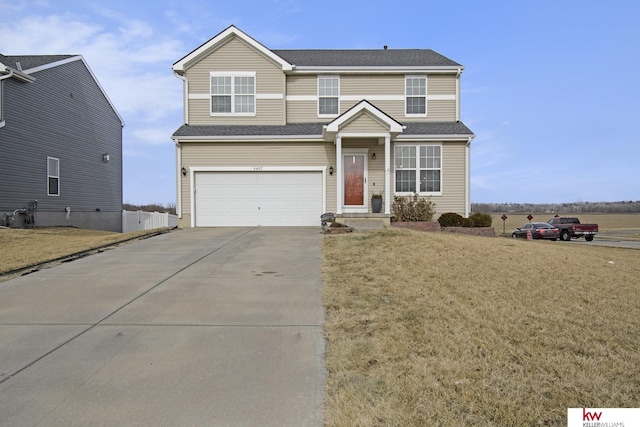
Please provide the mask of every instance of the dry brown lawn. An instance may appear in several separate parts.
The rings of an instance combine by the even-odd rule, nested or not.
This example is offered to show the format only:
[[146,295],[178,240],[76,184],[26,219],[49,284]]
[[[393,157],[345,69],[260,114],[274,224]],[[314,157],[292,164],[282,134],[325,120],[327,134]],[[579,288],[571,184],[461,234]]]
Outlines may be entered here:
[[79,253],[87,251],[147,235],[158,231],[145,231],[129,233],[120,233],[63,227],[54,227],[52,228],[16,229],[0,228],[0,275],[9,272]]
[[325,237],[323,245],[324,304],[326,308],[327,365],[328,375],[324,422],[329,426],[364,426],[485,425],[504,426],[565,425],[568,407],[640,407],[640,251],[550,242],[477,237],[444,233],[423,233],[391,228],[382,231]]

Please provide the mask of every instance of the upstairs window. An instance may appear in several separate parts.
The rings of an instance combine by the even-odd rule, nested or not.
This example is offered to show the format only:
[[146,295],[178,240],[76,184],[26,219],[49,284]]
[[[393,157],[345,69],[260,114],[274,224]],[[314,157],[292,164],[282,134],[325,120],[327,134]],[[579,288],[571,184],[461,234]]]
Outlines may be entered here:
[[442,158],[441,154],[442,148],[440,145],[396,145],[394,153],[395,179],[395,193],[402,193],[437,194],[441,194],[442,182]]
[[405,82],[406,110],[406,116],[426,116],[426,77],[422,76],[414,76],[412,77],[406,77]]
[[339,96],[340,88],[339,77],[333,76],[329,77],[318,77],[318,116],[337,116],[339,113]]
[[254,73],[241,73],[225,74],[211,73],[211,83],[210,87],[211,95],[211,115],[255,115],[256,108],[255,105],[256,94]]
[[57,158],[47,157],[47,170],[48,184],[47,182],[48,194],[50,196],[59,196],[60,192],[59,181],[59,159]]

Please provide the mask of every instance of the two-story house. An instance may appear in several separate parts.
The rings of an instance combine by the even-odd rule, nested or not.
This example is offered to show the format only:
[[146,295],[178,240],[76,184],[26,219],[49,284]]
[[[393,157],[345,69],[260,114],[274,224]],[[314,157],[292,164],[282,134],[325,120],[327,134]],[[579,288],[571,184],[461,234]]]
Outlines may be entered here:
[[[452,211],[468,217],[470,208],[469,183],[470,143],[474,135],[460,120],[460,79],[463,66],[429,49],[333,50],[271,50],[234,26],[230,26],[173,64],[173,73],[184,82],[184,124],[173,135],[177,156],[177,207],[181,226],[288,226],[319,225],[321,213],[334,212],[343,223],[358,217],[379,218],[388,224],[393,196],[412,196],[417,193],[434,201],[438,214]],[[371,198],[373,194],[383,194],[382,213],[372,213]]]
[[78,55],[42,55],[8,56],[0,55],[0,225],[25,226],[70,226],[121,232],[122,228],[122,129],[124,122],[82,56]]

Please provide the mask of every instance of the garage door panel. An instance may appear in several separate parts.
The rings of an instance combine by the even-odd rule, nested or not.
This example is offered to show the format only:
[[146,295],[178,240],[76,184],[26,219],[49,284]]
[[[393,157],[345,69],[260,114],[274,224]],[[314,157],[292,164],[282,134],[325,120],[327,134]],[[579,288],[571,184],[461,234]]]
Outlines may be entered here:
[[290,172],[198,172],[195,176],[196,193],[195,198],[196,226],[302,226],[317,225],[322,211],[322,172]]

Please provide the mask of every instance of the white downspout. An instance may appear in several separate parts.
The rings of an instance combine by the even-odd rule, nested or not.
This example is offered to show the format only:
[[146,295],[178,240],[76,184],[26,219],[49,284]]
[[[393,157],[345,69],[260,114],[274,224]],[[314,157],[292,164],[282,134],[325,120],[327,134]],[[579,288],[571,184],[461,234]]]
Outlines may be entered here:
[[462,71],[461,67],[457,72],[456,77],[456,121],[460,122],[460,115],[461,117],[460,108],[461,103],[460,100],[460,79]]
[[[182,165],[181,146],[178,140],[174,139],[176,146],[176,194],[177,198],[176,203],[176,208],[179,218],[183,219],[182,204],[182,180],[186,178],[182,176],[181,171]],[[183,112],[183,123],[188,124],[189,111],[188,98],[188,79],[174,71],[173,75],[183,81],[183,103],[184,107]]]
[[465,185],[466,189],[465,194],[465,217],[469,217],[470,213],[470,180],[470,147],[473,137],[469,137],[467,142],[465,146],[465,169],[466,181]]
[[390,135],[385,135],[385,148],[384,146],[385,154],[385,162],[384,169],[385,167],[384,186],[384,195],[385,193],[384,202],[384,213],[390,216],[390,210],[391,202],[390,204],[391,194],[390,177],[391,173],[390,164]]
[[342,214],[342,202],[343,198],[342,183],[342,137],[338,135],[336,138],[336,192],[337,198],[336,203],[336,214]]
[[174,75],[178,78],[183,81],[183,99],[184,111],[183,122],[184,124],[188,124],[188,112],[189,108],[188,101],[188,82],[187,78],[182,75],[181,75],[174,71]]
[[175,142],[176,156],[176,197],[177,195],[176,203],[176,207],[178,218],[182,219],[183,215],[182,210],[182,179],[185,179],[181,175],[181,166],[182,162],[181,155],[181,148],[180,144],[176,138]]

